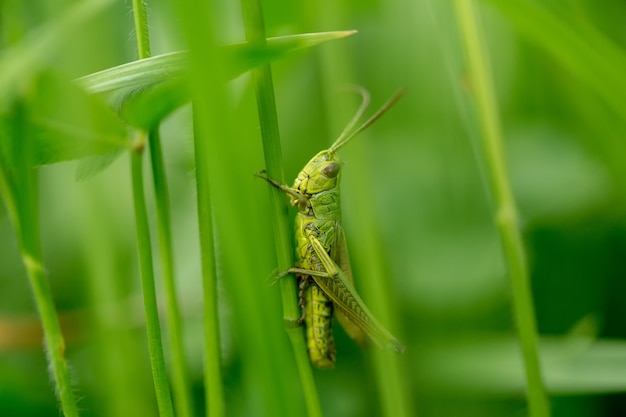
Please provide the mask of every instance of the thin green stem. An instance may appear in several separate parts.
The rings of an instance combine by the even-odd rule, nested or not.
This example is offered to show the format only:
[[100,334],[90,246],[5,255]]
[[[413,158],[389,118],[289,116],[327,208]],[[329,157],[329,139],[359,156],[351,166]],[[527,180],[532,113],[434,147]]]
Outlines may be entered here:
[[525,365],[530,416],[535,417],[546,417],[550,415],[549,403],[541,373],[538,350],[538,339],[524,246],[518,224],[516,204],[510,187],[503,150],[502,137],[488,55],[479,23],[475,3],[471,0],[456,0],[455,4],[460,27],[467,54],[474,95],[483,132],[481,136],[491,191],[495,200],[495,219],[498,227],[509,272],[513,296],[513,308]]
[[[214,234],[214,230],[210,192],[209,170],[208,161],[209,149],[206,136],[196,130],[194,134],[194,147],[196,171],[196,182],[199,230],[201,254],[203,293],[204,335],[204,359],[206,410],[206,417],[220,417],[225,415],[225,408],[221,369],[221,363],[220,334],[218,308],[217,281]],[[193,106],[194,130],[200,125],[195,120],[199,117],[196,106]]]
[[166,299],[166,310],[167,314],[169,342],[171,350],[172,362],[171,370],[173,391],[175,399],[176,415],[180,417],[190,417],[192,413],[190,390],[188,380],[188,366],[185,357],[183,338],[183,328],[175,281],[169,198],[169,192],[162,153],[158,128],[154,128],[149,135],[149,144],[156,202],[157,223]]
[[0,193],[3,197],[7,210],[15,229],[22,258],[40,317],[44,335],[44,341],[49,365],[56,387],[56,391],[61,403],[61,408],[65,417],[79,417],[78,409],[65,356],[65,344],[49,284],[43,264],[40,237],[36,170],[32,167],[33,144],[27,127],[26,116],[22,106],[18,105],[13,119],[11,136],[7,137],[8,143],[4,144],[11,154],[6,160],[0,160]]
[[151,56],[150,42],[147,16],[146,3],[144,0],[132,0],[135,29],[137,43],[138,57],[141,59],[147,58]]
[[226,413],[221,365],[221,339],[219,322],[215,240],[210,182],[211,140],[218,140],[222,137],[221,114],[217,108],[224,102],[220,100],[223,87],[221,81],[221,65],[217,65],[218,55],[211,17],[215,15],[213,2],[198,0],[190,0],[176,3],[180,19],[185,22],[184,30],[190,49],[190,75],[193,104],[192,108],[194,137],[195,174],[203,292],[203,327],[204,347],[203,351],[204,373],[205,412],[207,417],[223,417]]
[[[385,260],[385,251],[381,244],[381,240],[376,225],[377,213],[371,199],[370,177],[372,172],[367,167],[361,144],[355,142],[350,150],[350,168],[352,172],[351,178],[359,179],[347,184],[350,188],[354,203],[360,210],[352,211],[350,216],[352,224],[358,224],[358,228],[350,228],[352,241],[360,242],[354,248],[355,258],[360,266],[361,275],[357,283],[367,301],[369,306],[379,319],[390,329],[395,329],[393,325],[396,320],[390,289],[390,272]],[[373,350],[372,355],[375,375],[381,402],[382,414],[399,417],[417,415],[411,410],[405,374],[402,368],[402,363],[406,358],[406,354],[399,356],[386,351],[378,350]]]
[[145,132],[140,132],[137,136],[137,140],[131,153],[131,165],[134,203],[135,209],[136,227],[141,275],[141,283],[143,296],[149,352],[160,417],[173,417],[173,410],[165,364],[162,343],[155,286],[150,235],[143,186],[143,164],[142,159],[145,142]]
[[[30,283],[40,316],[45,338],[45,344],[48,358],[57,388],[57,393],[61,401],[63,413],[66,417],[74,417],[79,415],[75,398],[72,389],[70,376],[65,358],[65,344],[59,323],[48,280],[45,274],[40,253],[30,253],[22,246],[22,258],[28,274]],[[23,236],[24,242],[31,239],[27,236]]]
[[[151,162],[156,201],[157,223],[165,289],[167,318],[169,327],[169,343],[171,348],[172,362],[171,373],[177,413],[178,417],[190,417],[192,412],[190,392],[187,373],[187,363],[185,359],[182,331],[182,321],[177,296],[175,281],[173,261],[173,249],[171,233],[171,221],[169,201],[169,194],[158,127],[156,127],[150,131],[149,137]],[[143,59],[150,57],[151,53],[146,7],[146,3],[142,0],[133,0],[134,20],[138,51],[138,58]]]
[[[252,70],[254,81],[264,153],[266,168],[269,176],[284,184],[284,175],[277,115],[271,69],[269,65],[265,65]],[[307,355],[302,331],[297,322],[300,312],[296,301],[297,297],[295,279],[282,279],[280,282],[284,321],[291,342],[303,389],[307,410],[309,416],[322,416],[321,408],[310,364]],[[290,239],[285,207],[286,201],[282,192],[274,187],[269,187],[275,236],[276,255],[279,270],[283,271],[293,266],[292,256],[293,250]],[[266,37],[261,5],[259,0],[241,0],[247,41],[252,45],[265,45]]]

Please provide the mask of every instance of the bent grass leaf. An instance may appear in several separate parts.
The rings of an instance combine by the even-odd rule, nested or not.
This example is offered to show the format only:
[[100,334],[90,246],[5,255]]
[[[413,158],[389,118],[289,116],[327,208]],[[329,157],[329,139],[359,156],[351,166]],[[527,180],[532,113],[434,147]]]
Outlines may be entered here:
[[[79,78],[77,83],[91,93],[114,93],[114,107],[119,110],[126,121],[137,128],[149,129],[176,109],[191,99],[187,86],[187,74],[188,56],[187,52],[174,52],[128,63]],[[227,68],[227,78],[232,79],[255,67],[283,57],[293,52],[311,47],[331,40],[338,39],[352,35],[356,31],[337,31],[294,35],[267,39],[266,46],[254,46],[247,43],[241,43],[221,47],[222,64]]]

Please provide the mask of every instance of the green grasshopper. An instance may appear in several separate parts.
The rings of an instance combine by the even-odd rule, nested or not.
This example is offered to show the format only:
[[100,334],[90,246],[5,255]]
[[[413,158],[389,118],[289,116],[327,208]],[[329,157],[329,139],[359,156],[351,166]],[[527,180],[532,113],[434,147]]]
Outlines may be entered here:
[[404,351],[404,346],[376,320],[356,291],[354,286],[344,233],[341,225],[340,196],[339,186],[342,163],[336,152],[385,113],[402,96],[403,91],[398,92],[378,111],[353,132],[352,130],[365,111],[369,103],[369,92],[359,87],[362,103],[354,117],[329,149],[321,151],[310,160],[298,175],[292,188],[270,178],[262,171],[256,174],[288,195],[292,205],[298,208],[295,224],[298,264],[279,275],[295,274],[299,282],[299,305],[303,312],[298,322],[305,322],[307,345],[310,359],[315,366],[321,368],[333,367],[335,362],[335,345],[332,333],[333,313],[349,335],[362,345],[369,338],[379,347],[400,353]]

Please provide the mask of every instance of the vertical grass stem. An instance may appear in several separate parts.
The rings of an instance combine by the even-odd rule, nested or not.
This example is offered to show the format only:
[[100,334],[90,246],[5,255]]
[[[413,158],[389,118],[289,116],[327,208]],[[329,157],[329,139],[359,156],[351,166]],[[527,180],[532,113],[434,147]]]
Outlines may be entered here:
[[[0,154],[0,193],[3,197],[9,215],[15,229],[22,258],[28,277],[42,325],[45,345],[49,367],[61,405],[61,409],[65,417],[79,417],[77,403],[73,392],[69,370],[65,357],[65,344],[48,279],[44,268],[41,248],[36,171],[32,165],[33,145],[31,135],[27,126],[26,115],[22,106],[18,104],[14,123],[9,136],[2,138],[8,141],[4,144],[9,151],[9,155]],[[3,160],[3,155],[9,159]]]
[[[173,260],[173,249],[171,231],[171,221],[169,201],[169,195],[158,126],[150,130],[149,137],[150,153],[156,201],[157,222],[165,288],[167,317],[169,328],[169,341],[172,357],[172,381],[177,413],[178,417],[191,417],[191,406],[190,390],[188,385],[187,364],[185,358],[182,331],[182,320],[178,303],[175,282]],[[150,57],[151,53],[146,4],[144,0],[133,0],[133,10],[138,52],[138,57],[142,59]]]
[[488,55],[481,30],[474,0],[456,0],[455,5],[461,33],[463,38],[467,55],[474,96],[478,111],[478,116],[482,129],[482,143],[489,179],[490,188],[495,200],[495,216],[502,243],[511,283],[513,296],[513,308],[525,366],[529,412],[530,417],[548,417],[550,413],[549,403],[542,378],[538,350],[538,339],[529,280],[525,250],[519,228],[516,206],[508,178],[502,142],[502,137]]
[[[266,167],[269,176],[284,184],[284,175],[277,115],[271,69],[269,65],[265,65],[252,70],[256,95]],[[308,415],[312,417],[322,415],[318,396],[301,328],[297,323],[300,313],[297,303],[297,296],[295,280],[283,278],[280,282],[284,321],[292,346],[305,398]],[[277,260],[279,270],[283,271],[293,266],[292,247],[285,212],[285,198],[281,191],[269,186],[272,209]],[[265,45],[266,37],[260,0],[242,0],[242,9],[247,40],[252,45]]]
[[159,413],[160,417],[170,417],[174,416],[164,358],[162,343],[152,260],[153,259],[143,184],[143,164],[142,160],[145,141],[145,132],[138,132],[137,141],[131,153],[131,165],[133,192],[133,197],[135,209],[136,228],[141,275],[141,283],[144,306],[148,344]]

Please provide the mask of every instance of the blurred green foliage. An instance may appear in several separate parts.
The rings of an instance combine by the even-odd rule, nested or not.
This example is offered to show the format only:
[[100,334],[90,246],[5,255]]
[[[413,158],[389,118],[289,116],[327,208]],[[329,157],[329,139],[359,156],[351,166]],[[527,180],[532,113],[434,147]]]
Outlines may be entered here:
[[[367,203],[375,215],[371,220],[388,275],[379,277],[389,285],[399,335],[408,348],[400,360],[411,409],[419,416],[525,416],[522,367],[512,324],[508,280],[485,181],[474,113],[466,101],[472,91],[450,2],[424,0],[286,2],[270,0],[263,3],[268,36],[355,29],[357,35],[289,55],[272,63],[286,175],[291,180],[314,153],[327,147],[341,131],[326,119],[353,112],[340,106],[341,86],[358,83],[371,91],[375,108],[400,87],[408,88],[407,96],[364,135],[341,151],[346,164],[343,173],[343,216],[357,284],[365,263],[356,213]],[[626,325],[626,209],[623,182],[626,175],[626,114],[622,105],[626,70],[626,3],[618,0],[522,1],[488,0],[481,7],[495,77],[510,172],[527,247],[538,326],[542,336],[542,359],[554,417],[620,416],[626,414]],[[10,102],[27,103],[31,125],[55,128],[53,136],[35,134],[40,195],[39,204],[45,264],[63,329],[82,416],[156,415],[156,408],[143,325],[130,182],[123,123],[99,98],[83,92],[70,80],[135,60],[130,3],[96,1],[90,20],[75,19],[54,45],[39,38],[76,2],[46,0],[0,1],[0,85],[9,86],[0,93],[0,115],[4,123],[12,117]],[[239,219],[218,202],[217,249],[224,378],[228,416],[261,415],[261,384],[265,375],[250,378],[245,350],[288,351],[287,338],[282,333],[278,289],[265,284],[276,265],[266,186],[251,175],[264,166],[251,78],[245,74],[227,84],[230,136],[217,138],[228,152],[221,157],[230,181],[215,193],[244,205]],[[0,416],[57,415],[57,403],[47,373],[36,312],[6,206],[0,204]],[[201,290],[190,105],[182,107],[163,122],[161,132],[171,196],[176,270],[197,416],[203,413]],[[369,355],[337,329],[338,357],[336,370],[315,373],[323,409],[330,416],[378,416],[381,403]],[[153,54],[187,49],[173,1],[148,1]],[[244,41],[239,3],[220,2],[216,29],[221,43]],[[250,293],[272,321],[268,346],[245,346],[255,321],[243,307]],[[292,357],[277,357],[275,371],[294,383],[283,389],[288,409],[301,409],[301,396]],[[18,71],[17,83],[5,84],[13,62],[6,57],[21,57],[32,77]],[[239,245],[230,235],[238,221],[246,226],[246,242]],[[349,63],[349,75],[331,71],[338,59]],[[365,171],[351,170],[351,155],[364,158]],[[84,139],[84,148],[67,147],[59,138]],[[358,187],[365,187],[368,200],[356,199]],[[250,270],[255,276],[243,279],[232,272]],[[238,290],[238,285],[253,279],[255,286]],[[0,141],[10,141],[3,123]]]

